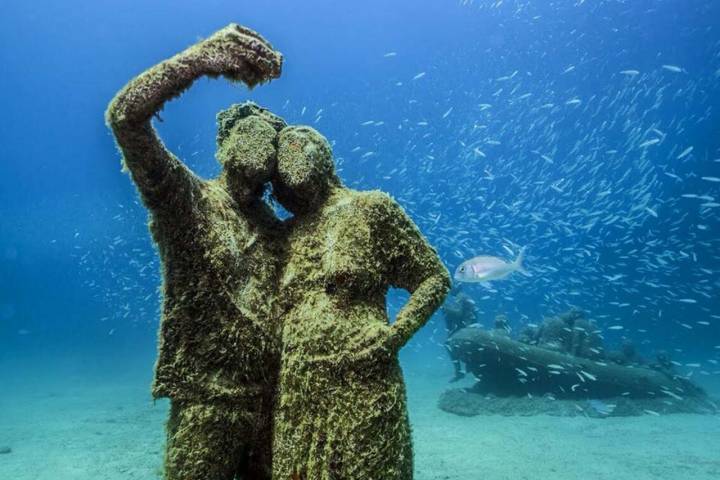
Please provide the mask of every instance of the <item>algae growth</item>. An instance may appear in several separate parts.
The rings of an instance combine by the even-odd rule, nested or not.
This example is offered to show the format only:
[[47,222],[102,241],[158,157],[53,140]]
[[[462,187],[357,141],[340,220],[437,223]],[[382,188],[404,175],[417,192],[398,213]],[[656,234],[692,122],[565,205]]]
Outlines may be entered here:
[[[147,70],[124,87],[110,104],[106,116],[131,175],[150,214],[150,228],[163,264],[163,308],[153,396],[171,398],[165,474],[170,479],[276,478],[281,479],[412,479],[412,452],[403,381],[396,353],[440,305],[449,287],[449,275],[435,253],[400,206],[384,193],[347,190],[336,175],[328,142],[310,127],[286,127],[284,120],[253,104],[236,105],[218,115],[218,159],[224,169],[218,179],[201,180],[163,146],[150,122],[166,102],[178,96],[201,76],[221,76],[253,86],[280,76],[282,56],[256,32],[232,24],[172,58]],[[385,310],[385,296],[390,286],[410,290],[411,298],[391,326]],[[262,200],[264,185],[271,180],[275,197],[295,216],[283,224]]]

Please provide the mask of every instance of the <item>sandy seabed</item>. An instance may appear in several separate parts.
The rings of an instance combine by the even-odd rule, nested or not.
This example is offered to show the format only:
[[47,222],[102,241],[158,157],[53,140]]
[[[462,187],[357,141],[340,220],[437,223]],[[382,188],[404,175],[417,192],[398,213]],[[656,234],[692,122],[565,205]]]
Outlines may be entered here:
[[[429,371],[425,369],[405,367],[415,446],[416,480],[586,479],[639,480],[647,479],[686,480],[720,478],[720,415],[677,415],[595,419],[580,417],[567,418],[546,416],[524,417],[485,416],[463,417],[443,412],[437,408],[437,397],[447,386],[448,370]],[[148,375],[88,376],[64,369],[35,371],[27,367],[0,365],[4,376],[0,404],[0,447],[11,446],[11,453],[0,455],[0,480],[107,480],[160,478],[167,402],[152,402],[148,395]]]

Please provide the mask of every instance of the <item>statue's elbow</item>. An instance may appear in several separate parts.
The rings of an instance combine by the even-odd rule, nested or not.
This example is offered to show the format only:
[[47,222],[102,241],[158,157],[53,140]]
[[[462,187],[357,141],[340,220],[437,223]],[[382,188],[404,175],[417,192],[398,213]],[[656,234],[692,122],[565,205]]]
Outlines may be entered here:
[[105,117],[105,123],[114,133],[122,129],[124,121],[123,116],[119,114],[114,102],[110,104],[105,112],[104,119]]
[[452,285],[451,278],[446,268],[440,263],[422,282],[425,291],[434,299],[433,303],[438,304],[442,303],[449,292]]
[[129,127],[129,119],[119,97],[118,95],[109,103],[104,116],[106,125],[116,134],[125,130]]
[[444,299],[449,292],[452,286],[452,282],[451,277],[448,270],[442,265],[437,275],[438,279],[439,289],[441,297]]

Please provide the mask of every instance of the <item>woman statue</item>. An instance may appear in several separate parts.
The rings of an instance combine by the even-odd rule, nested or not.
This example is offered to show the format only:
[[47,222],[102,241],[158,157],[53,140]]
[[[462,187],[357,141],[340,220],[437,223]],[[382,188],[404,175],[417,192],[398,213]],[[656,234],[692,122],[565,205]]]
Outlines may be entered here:
[[[289,221],[286,254],[278,294],[281,305],[281,366],[274,424],[273,457],[273,479],[328,480],[332,479],[407,480],[413,476],[413,460],[403,378],[397,357],[398,351],[425,322],[442,302],[450,286],[450,277],[437,255],[399,205],[383,192],[360,192],[344,187],[335,173],[331,150],[325,138],[309,127],[287,127],[278,136],[277,171],[272,181],[275,198],[295,216]],[[400,287],[412,293],[392,325],[388,321],[385,299],[389,287]]]

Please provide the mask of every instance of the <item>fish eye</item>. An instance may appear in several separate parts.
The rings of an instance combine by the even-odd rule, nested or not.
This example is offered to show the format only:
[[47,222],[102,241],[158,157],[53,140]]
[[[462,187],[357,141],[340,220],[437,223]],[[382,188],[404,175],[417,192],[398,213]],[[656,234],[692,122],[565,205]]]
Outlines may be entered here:
[[463,266],[461,267],[460,268],[460,272],[464,272],[465,271],[465,267]]

